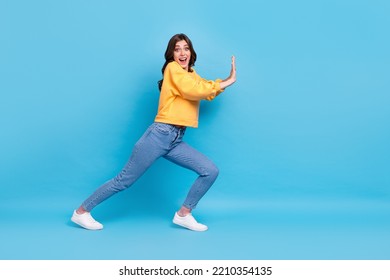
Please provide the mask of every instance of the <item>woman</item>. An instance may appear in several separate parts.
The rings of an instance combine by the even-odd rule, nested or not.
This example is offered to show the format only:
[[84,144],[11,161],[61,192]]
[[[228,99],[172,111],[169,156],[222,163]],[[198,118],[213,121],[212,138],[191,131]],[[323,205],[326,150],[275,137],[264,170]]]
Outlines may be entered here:
[[189,38],[184,34],[176,34],[169,41],[165,54],[166,61],[162,68],[163,78],[159,83],[160,97],[157,115],[154,122],[146,131],[135,145],[130,159],[118,175],[101,186],[74,211],[71,220],[82,227],[92,230],[102,229],[103,225],[95,220],[90,213],[92,209],[106,199],[118,192],[130,187],[158,158],[163,157],[181,166],[194,171],[199,175],[193,184],[182,206],[174,215],[173,223],[195,231],[204,231],[208,229],[206,225],[197,222],[192,215],[192,211],[217,178],[219,171],[211,160],[187,144],[182,139],[187,127],[197,127],[200,101],[204,99],[212,100],[226,88],[236,82],[235,58],[232,57],[231,71],[229,77],[224,80],[218,79],[214,81],[202,79],[193,69],[196,59],[196,53]]

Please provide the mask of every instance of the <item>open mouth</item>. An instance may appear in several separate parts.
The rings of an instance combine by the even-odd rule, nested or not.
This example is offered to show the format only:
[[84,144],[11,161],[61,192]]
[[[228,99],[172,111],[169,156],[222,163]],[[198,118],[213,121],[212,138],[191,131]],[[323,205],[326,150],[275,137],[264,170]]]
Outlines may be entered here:
[[179,58],[179,62],[182,64],[185,64],[187,61],[187,57],[182,57],[184,58]]

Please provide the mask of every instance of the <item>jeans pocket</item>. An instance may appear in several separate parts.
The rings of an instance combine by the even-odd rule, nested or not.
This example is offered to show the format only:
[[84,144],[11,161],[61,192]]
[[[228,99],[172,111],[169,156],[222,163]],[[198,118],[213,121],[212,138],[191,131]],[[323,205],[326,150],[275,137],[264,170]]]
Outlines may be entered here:
[[154,127],[156,131],[165,135],[167,135],[171,133],[172,127],[172,126],[167,124],[161,123],[156,123]]

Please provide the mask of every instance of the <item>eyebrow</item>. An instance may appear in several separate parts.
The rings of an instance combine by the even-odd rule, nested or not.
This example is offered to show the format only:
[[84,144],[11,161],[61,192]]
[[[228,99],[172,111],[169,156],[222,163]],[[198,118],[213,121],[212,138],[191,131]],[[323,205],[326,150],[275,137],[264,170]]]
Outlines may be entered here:
[[[186,44],[182,47],[188,47],[188,44]],[[180,45],[175,45],[175,47],[180,47]]]

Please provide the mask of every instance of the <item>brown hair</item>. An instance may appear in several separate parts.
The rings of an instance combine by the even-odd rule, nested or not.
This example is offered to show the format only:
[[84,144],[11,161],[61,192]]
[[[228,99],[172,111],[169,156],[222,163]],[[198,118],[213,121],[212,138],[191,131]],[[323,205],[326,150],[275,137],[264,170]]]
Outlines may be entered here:
[[[184,34],[180,33],[175,35],[169,40],[167,48],[165,52],[165,60],[166,60],[162,68],[162,73],[164,76],[164,72],[166,67],[170,62],[174,61],[174,53],[175,47],[177,42],[184,40],[185,40],[188,45],[190,49],[191,55],[189,63],[189,71],[192,72],[191,66],[192,68],[195,64],[196,58],[197,56],[192,44],[191,40]],[[163,79],[161,79],[158,83],[159,90],[161,91],[162,83],[163,83]]]

